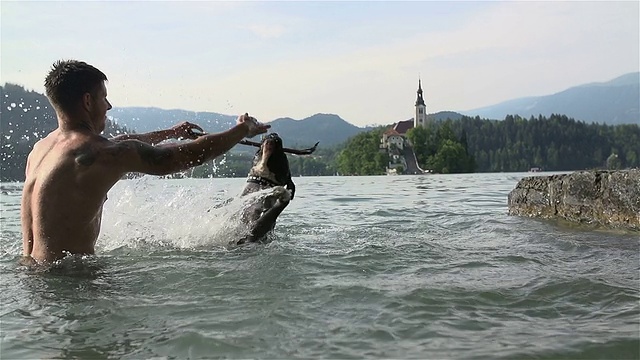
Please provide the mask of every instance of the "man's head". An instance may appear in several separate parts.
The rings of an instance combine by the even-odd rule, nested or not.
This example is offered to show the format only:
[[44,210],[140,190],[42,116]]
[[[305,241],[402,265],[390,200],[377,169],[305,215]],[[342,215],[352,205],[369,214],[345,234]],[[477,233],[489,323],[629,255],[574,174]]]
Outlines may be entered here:
[[80,111],[86,112],[99,132],[103,130],[107,110],[111,109],[111,105],[106,98],[106,88],[104,84],[107,79],[106,75],[102,72],[94,67],[84,62],[73,60],[59,60],[54,63],[51,70],[45,80],[45,84],[46,94],[50,101],[57,111],[69,115],[78,113]]

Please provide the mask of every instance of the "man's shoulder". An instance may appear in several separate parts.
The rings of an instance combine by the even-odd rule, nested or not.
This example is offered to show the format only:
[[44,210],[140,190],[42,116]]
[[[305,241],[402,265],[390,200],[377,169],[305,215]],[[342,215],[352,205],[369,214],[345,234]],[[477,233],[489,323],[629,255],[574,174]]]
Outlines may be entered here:
[[129,140],[115,141],[102,137],[99,139],[95,139],[91,147],[101,161],[113,165],[125,161],[130,157],[132,152],[136,152],[140,146],[152,147],[152,146],[141,142],[137,140]]
[[36,142],[33,147],[33,150],[36,150],[42,147],[46,147],[48,145],[47,144],[55,142],[57,138],[59,135],[59,131],[56,129],[45,136],[36,141]]
[[64,140],[59,142],[61,151],[72,154],[86,152],[100,152],[104,148],[109,146],[110,142],[106,139],[98,135],[77,133],[70,136],[66,136]]

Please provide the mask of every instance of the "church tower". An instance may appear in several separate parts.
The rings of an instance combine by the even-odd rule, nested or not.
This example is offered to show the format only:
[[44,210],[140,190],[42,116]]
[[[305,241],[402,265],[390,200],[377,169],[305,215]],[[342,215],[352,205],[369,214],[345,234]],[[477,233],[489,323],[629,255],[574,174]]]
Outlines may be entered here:
[[423,92],[421,86],[421,81],[419,78],[419,86],[417,92],[417,99],[415,105],[415,110],[414,127],[419,127],[417,126],[425,127],[426,125],[427,114],[426,109],[426,105],[423,99]]

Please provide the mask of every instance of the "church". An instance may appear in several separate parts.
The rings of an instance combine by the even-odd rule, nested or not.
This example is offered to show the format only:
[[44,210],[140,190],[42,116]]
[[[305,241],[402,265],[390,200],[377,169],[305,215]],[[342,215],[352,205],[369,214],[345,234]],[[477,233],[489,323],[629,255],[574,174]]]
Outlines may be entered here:
[[411,129],[415,127],[425,127],[427,123],[427,111],[423,96],[423,91],[421,87],[421,79],[419,79],[417,94],[417,99],[415,103],[415,115],[413,119],[398,122],[392,125],[388,130],[383,133],[380,146],[380,150],[389,154],[389,163],[387,170],[387,175],[406,174],[415,174],[426,173],[419,166],[409,141],[406,137],[406,133]]

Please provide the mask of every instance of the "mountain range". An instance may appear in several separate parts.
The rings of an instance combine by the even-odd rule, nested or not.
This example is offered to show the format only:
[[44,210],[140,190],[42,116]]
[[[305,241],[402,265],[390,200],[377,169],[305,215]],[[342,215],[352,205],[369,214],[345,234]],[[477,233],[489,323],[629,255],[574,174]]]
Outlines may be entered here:
[[602,123],[610,125],[623,124],[640,124],[640,72],[626,74],[606,82],[596,82],[573,87],[557,93],[544,96],[519,98],[476,109],[459,112],[464,115],[499,120],[504,119],[506,115],[519,115],[524,118],[535,117],[539,115],[548,116],[552,114],[561,114],[588,123]]
[[[455,120],[465,116],[502,120],[508,115],[519,115],[525,118],[541,115],[562,114],[580,121],[602,123],[611,125],[622,124],[640,124],[640,72],[626,74],[606,82],[583,84],[551,95],[513,99],[493,105],[472,110],[455,112],[445,111],[429,114],[429,118],[441,120],[449,118]],[[287,146],[309,146],[319,141],[324,146],[334,146],[361,132],[369,130],[373,127],[359,127],[349,123],[337,115],[319,113],[305,119],[279,118],[270,122],[273,131],[278,133],[285,141]],[[227,129],[235,122],[236,116],[210,112],[196,112],[178,109],[172,110],[144,107],[123,107],[113,109],[108,113],[115,122],[137,132],[145,132],[169,127],[180,121],[189,121],[199,124],[208,132],[215,132]]]
[[[290,118],[281,118],[268,122],[271,126],[270,132],[278,133],[288,147],[296,146],[309,147],[319,142],[324,146],[334,146],[361,132],[369,130],[371,127],[359,127],[349,123],[338,116],[333,114],[316,114],[305,119],[297,120]],[[188,121],[199,125],[207,132],[217,132],[229,129],[235,123],[237,116],[228,115],[210,112],[197,112],[182,110],[166,110],[155,108],[125,107],[127,108],[113,108],[108,115],[117,123],[139,133],[147,132],[170,127],[181,121]]]

